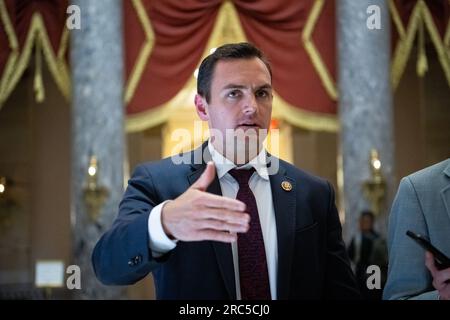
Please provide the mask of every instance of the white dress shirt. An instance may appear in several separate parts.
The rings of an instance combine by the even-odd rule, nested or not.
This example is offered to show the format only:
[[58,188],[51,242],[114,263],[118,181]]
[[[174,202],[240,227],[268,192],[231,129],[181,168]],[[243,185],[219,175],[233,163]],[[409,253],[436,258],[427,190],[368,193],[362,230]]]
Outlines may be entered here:
[[[270,182],[266,165],[266,153],[264,149],[255,158],[248,163],[238,168],[247,169],[254,167],[256,171],[251,177],[249,181],[249,186],[255,197],[263,236],[266,255],[271,295],[272,300],[277,300],[277,275],[278,261],[277,238],[276,224]],[[163,207],[169,200],[153,208],[150,214],[148,222],[149,236],[150,241],[149,245],[154,257],[158,257],[175,248],[177,240],[172,240],[164,233],[161,221],[161,212]],[[222,195],[229,198],[236,199],[239,187],[238,183],[228,172],[237,166],[217,151],[209,141],[208,146],[212,159],[215,164],[217,174],[222,191]],[[241,300],[238,253],[237,242],[231,243],[233,259],[237,299]]]

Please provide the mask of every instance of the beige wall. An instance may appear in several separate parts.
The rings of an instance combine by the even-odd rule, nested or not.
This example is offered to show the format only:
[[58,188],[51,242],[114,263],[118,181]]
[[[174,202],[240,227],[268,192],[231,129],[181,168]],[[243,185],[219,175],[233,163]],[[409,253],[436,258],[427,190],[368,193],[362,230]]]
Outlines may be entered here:
[[337,189],[337,178],[336,174],[337,170],[337,134],[328,132],[315,132],[296,128],[293,135],[294,139],[294,164],[300,168],[330,181],[335,189]]
[[[396,171],[396,183],[398,183],[400,178],[423,167],[425,163],[426,154],[425,153],[425,109],[423,103],[423,84],[420,78],[416,77],[415,59],[410,59],[404,74],[394,95],[394,124]],[[416,56],[413,52],[412,56]]]
[[31,200],[32,204],[31,217],[31,238],[32,248],[31,257],[32,261],[43,259],[52,259],[63,260],[66,266],[71,264],[70,201],[70,179],[71,163],[70,159],[71,141],[70,105],[62,96],[52,80],[50,74],[46,73],[46,98],[44,103],[39,104],[30,99],[32,137],[31,142],[31,189]]
[[43,73],[46,80],[46,99],[44,104],[36,104],[33,94],[33,74],[27,70],[23,78],[0,112],[0,150],[2,150],[0,160],[0,175],[5,174],[13,181],[11,196],[16,197],[17,205],[10,228],[1,234],[0,257],[0,283],[34,283],[34,274],[35,262],[40,259],[62,260],[67,267],[71,260],[70,233],[70,201],[69,197],[70,149],[70,112],[68,102],[63,99],[47,72]]
[[429,50],[428,55],[430,71],[426,74],[423,80],[424,94],[424,110],[426,111],[425,130],[425,143],[426,165],[430,165],[439,162],[446,158],[450,157],[450,92],[449,85],[442,71],[442,68],[434,50]]
[[[32,172],[31,167],[32,152],[30,147],[31,141],[31,123],[29,103],[29,79],[25,79],[18,84],[17,89],[0,111],[0,176],[6,176],[12,184],[7,184],[4,198],[0,202],[0,284],[17,283],[26,283],[32,281],[30,252],[32,251],[30,239],[31,230],[31,180],[30,176]],[[12,204],[5,207],[1,206],[6,200]]]
[[129,133],[126,135],[127,141],[129,172],[132,173],[133,169],[139,164],[145,162],[159,160],[161,159],[162,149],[162,126],[158,126],[153,128],[139,132]]

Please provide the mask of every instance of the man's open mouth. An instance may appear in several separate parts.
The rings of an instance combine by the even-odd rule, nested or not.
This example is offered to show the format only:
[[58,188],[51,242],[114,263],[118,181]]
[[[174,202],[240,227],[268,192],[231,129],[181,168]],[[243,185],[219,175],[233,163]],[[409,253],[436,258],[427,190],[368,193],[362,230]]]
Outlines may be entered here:
[[250,128],[259,129],[259,126],[257,124],[251,123],[249,124],[242,124],[238,125],[237,129],[238,128],[242,128],[244,129],[246,128]]

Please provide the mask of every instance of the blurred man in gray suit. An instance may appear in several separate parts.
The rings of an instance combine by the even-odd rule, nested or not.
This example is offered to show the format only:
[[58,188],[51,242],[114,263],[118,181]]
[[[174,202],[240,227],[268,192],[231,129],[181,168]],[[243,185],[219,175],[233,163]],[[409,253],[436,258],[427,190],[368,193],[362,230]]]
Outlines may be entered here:
[[406,235],[406,231],[410,230],[428,237],[431,243],[446,255],[450,257],[450,158],[444,161],[410,175],[402,179],[400,186],[392,207],[389,224],[388,246],[389,252],[389,260],[388,279],[383,295],[383,299],[419,299],[426,300],[437,299],[450,300],[450,267],[439,271],[435,266],[433,257],[429,252],[425,254],[422,248]]

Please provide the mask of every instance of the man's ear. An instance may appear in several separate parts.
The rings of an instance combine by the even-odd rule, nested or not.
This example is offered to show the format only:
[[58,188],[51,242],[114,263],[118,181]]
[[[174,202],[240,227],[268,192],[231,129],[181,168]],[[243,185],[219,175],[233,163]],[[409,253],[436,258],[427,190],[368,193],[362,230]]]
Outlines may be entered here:
[[206,121],[210,120],[209,119],[208,110],[207,112],[208,105],[205,99],[205,98],[198,94],[196,94],[195,97],[194,101],[196,108],[197,113],[201,120]]

